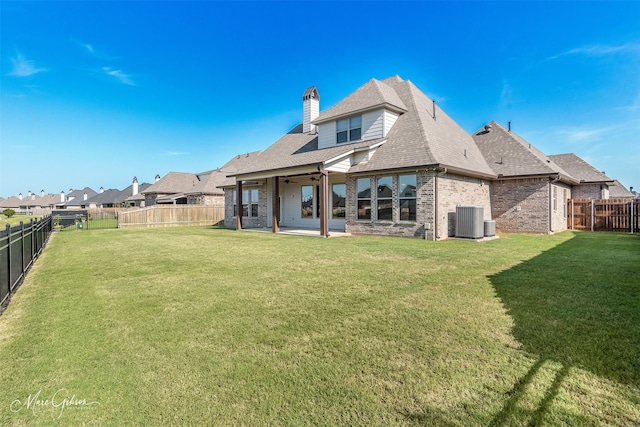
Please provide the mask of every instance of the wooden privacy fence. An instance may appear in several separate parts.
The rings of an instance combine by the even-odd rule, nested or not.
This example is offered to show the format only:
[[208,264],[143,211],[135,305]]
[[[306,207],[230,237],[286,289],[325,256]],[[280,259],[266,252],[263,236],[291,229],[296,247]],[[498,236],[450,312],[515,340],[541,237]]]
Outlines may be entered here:
[[118,212],[118,228],[135,228],[158,227],[189,225],[214,225],[224,220],[224,207],[195,205],[157,205],[150,207]]
[[11,294],[13,294],[24,278],[28,270],[42,251],[47,242],[52,231],[52,216],[46,216],[37,221],[32,220],[27,224],[21,222],[19,226],[10,227],[8,224],[5,230],[0,231],[0,309],[8,300]]
[[568,228],[574,230],[601,231],[610,231],[621,232],[640,233],[640,214],[639,201],[634,199],[606,199],[602,200],[584,199],[569,199],[568,202],[567,212]]

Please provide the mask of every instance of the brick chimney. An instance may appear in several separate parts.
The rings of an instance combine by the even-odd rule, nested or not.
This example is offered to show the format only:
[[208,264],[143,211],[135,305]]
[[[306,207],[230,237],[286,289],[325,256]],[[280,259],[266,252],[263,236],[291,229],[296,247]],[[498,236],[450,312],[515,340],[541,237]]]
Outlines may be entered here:
[[319,116],[319,95],[317,90],[314,85],[306,90],[302,97],[303,101],[303,133],[311,133],[315,132],[316,128],[311,122]]

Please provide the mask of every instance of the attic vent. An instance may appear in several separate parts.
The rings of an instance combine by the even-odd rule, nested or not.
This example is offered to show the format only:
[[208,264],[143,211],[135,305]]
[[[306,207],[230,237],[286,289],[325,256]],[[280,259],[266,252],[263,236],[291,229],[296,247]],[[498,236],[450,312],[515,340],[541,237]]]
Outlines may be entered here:
[[455,237],[464,238],[478,239],[484,237],[484,208],[480,206],[456,206],[456,220]]
[[492,128],[492,126],[490,125],[485,125],[484,128],[486,132],[490,132]]

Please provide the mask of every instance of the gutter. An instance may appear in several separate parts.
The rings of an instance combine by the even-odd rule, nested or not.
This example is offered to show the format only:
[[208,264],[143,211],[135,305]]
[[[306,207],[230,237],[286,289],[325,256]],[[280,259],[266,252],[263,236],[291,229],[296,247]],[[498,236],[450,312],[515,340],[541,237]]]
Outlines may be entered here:
[[549,181],[549,185],[548,187],[549,189],[548,194],[549,192],[548,218],[549,224],[548,229],[549,233],[553,233],[554,232],[553,227],[553,209],[552,190],[552,186],[555,182],[560,181],[560,174],[558,174],[555,178]]
[[[446,167],[440,172],[435,174],[434,181],[434,210],[433,208],[434,216],[434,220],[433,241],[435,241],[441,237],[441,236],[437,234],[439,229],[438,228],[438,215],[439,217],[438,208],[438,178],[444,176],[447,172],[447,168]],[[436,168],[433,170],[437,172],[438,168]],[[426,237],[426,229],[425,231],[425,239]]]

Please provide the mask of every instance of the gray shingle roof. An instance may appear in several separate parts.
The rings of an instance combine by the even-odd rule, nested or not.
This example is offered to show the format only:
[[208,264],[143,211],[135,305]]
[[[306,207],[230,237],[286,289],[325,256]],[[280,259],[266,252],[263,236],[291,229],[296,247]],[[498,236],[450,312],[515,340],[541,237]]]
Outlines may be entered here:
[[99,205],[112,204],[123,203],[127,197],[130,192],[128,193],[123,190],[113,189],[109,189],[102,192],[103,193],[98,193],[92,197],[87,199],[86,201],[82,201],[81,204],[87,206],[91,204]]
[[355,165],[349,172],[355,172],[437,165],[490,177],[494,175],[471,136],[436,105],[435,118],[433,113],[434,103],[411,82],[394,76],[383,81],[396,92],[408,108],[407,112],[401,115],[387,135],[387,142],[379,148],[368,162]]
[[249,162],[238,168],[236,174],[241,175],[318,164],[322,163],[355,150],[371,147],[382,142],[368,162],[355,165],[348,172],[359,172],[431,166],[437,165],[456,169],[480,176],[495,177],[494,173],[488,165],[471,136],[440,109],[436,105],[436,119],[433,118],[433,102],[412,83],[395,76],[382,81],[371,80],[333,107],[322,113],[313,123],[333,120],[338,117],[371,108],[393,105],[398,111],[403,111],[385,138],[319,149],[317,135],[302,133],[302,125],[297,126]]
[[144,194],[150,194],[154,193],[161,194],[183,193],[192,191],[199,182],[198,176],[194,173],[174,172],[170,172],[158,181],[141,192]]
[[303,133],[301,123],[292,130],[262,152],[252,160],[240,166],[236,172],[238,174],[252,173],[283,169],[301,166],[320,164],[325,161],[359,148],[368,147],[382,140],[371,140],[353,144],[346,144],[322,149],[318,149],[318,144],[317,135]]
[[609,186],[609,198],[635,198],[635,194],[634,194],[621,183],[617,180],[613,180],[615,185]]
[[613,182],[613,180],[573,153],[567,153],[569,154],[550,155],[549,157],[569,173],[572,177],[581,182],[586,183],[596,183]]
[[510,177],[537,175],[560,175],[563,180],[570,182],[575,182],[568,172],[537,148],[518,135],[509,131],[495,121],[491,121],[483,128],[476,132],[472,136],[493,171],[499,176]]
[[147,183],[143,183],[138,185],[138,192],[136,195],[132,195],[133,191],[132,190],[132,185],[122,191],[131,190],[126,194],[131,194],[124,200],[129,201],[138,201],[145,200],[145,196],[141,193],[152,185],[153,184]]
[[192,190],[185,193],[188,194],[218,195],[224,195],[224,191],[217,187],[226,179],[226,174],[218,170],[213,170],[208,173],[199,175],[200,181],[194,186]]
[[339,117],[352,114],[356,112],[369,110],[383,106],[388,106],[400,111],[406,111],[407,108],[396,92],[384,83],[375,79],[372,79],[356,90],[331,108],[320,113],[318,117],[312,121],[315,124],[333,120]]
[[[85,189],[78,190],[74,190],[70,192],[66,195],[66,199],[65,206],[80,206],[85,204],[84,194],[86,193],[88,199],[94,196],[99,193],[88,187],[83,188]],[[69,200],[72,196],[73,200]]]

